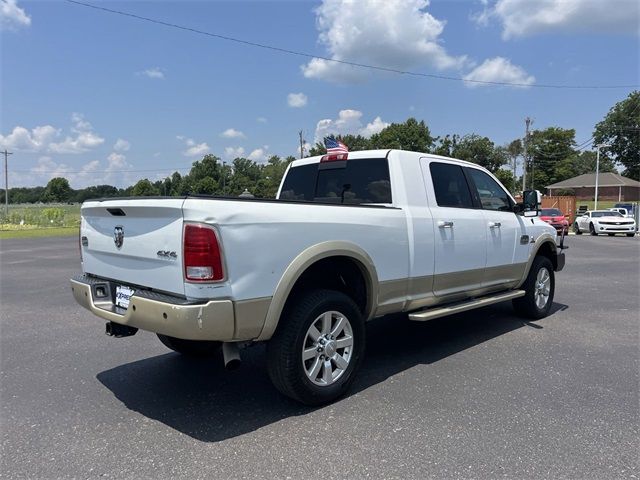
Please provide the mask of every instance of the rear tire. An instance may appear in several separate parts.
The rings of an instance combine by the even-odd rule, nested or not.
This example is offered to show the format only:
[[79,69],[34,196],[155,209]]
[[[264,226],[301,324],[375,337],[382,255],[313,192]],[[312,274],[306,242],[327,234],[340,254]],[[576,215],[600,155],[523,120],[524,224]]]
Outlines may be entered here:
[[214,356],[219,350],[221,346],[221,342],[213,341],[207,341],[189,340],[181,339],[160,334],[157,335],[160,341],[167,347],[172,350],[185,356],[203,358]]
[[589,230],[591,235],[593,236],[597,236],[598,234],[595,229],[593,223],[590,223],[589,226]]
[[583,233],[580,230],[577,222],[575,222],[573,226],[574,232],[576,235],[580,235]]
[[340,292],[329,290],[313,290],[300,295],[286,310],[281,317],[279,326],[267,345],[268,373],[274,385],[283,394],[306,405],[321,405],[334,401],[345,393],[353,381],[364,356],[365,348],[365,329],[362,314],[351,298]]
[[542,256],[536,256],[533,262],[527,278],[521,288],[526,292],[524,296],[513,300],[512,303],[517,314],[524,317],[532,319],[540,319],[546,317],[549,312],[553,302],[555,287],[555,281],[553,265],[549,258]]
[[626,236],[629,237],[634,237],[635,235],[635,233],[627,233]]

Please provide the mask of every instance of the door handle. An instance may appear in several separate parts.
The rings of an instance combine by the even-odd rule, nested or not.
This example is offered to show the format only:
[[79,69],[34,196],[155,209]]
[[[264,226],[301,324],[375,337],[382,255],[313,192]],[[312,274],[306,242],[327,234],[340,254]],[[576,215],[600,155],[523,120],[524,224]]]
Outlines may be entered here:
[[500,228],[501,226],[501,222],[489,222],[489,228],[493,228],[492,229],[496,228]]
[[452,221],[438,221],[438,227],[441,228],[453,228],[454,222]]

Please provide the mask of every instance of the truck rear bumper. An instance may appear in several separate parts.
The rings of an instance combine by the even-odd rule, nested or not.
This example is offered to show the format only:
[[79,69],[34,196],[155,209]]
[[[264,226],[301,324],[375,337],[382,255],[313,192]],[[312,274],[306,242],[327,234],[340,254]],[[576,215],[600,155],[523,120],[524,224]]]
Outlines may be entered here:
[[232,300],[222,300],[198,302],[190,302],[180,298],[153,292],[138,291],[131,297],[128,309],[114,305],[112,291],[114,283],[80,274],[70,280],[72,292],[77,302],[100,318],[121,324],[182,339],[199,340],[213,340],[228,341],[233,340],[235,324],[234,306]]

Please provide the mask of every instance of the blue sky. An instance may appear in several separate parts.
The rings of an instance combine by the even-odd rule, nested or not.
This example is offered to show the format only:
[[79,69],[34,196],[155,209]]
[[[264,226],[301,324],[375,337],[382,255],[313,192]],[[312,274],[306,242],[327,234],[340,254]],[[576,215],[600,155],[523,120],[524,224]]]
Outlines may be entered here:
[[186,173],[191,163],[210,151],[228,161],[241,154],[262,162],[270,155],[297,155],[297,131],[302,129],[309,143],[325,133],[374,133],[390,122],[401,122],[412,116],[426,121],[434,135],[479,133],[501,145],[523,135],[525,116],[534,118],[534,128],[557,126],[576,129],[578,144],[590,138],[595,123],[601,120],[614,103],[625,98],[634,88],[598,89],[538,88],[543,84],[582,86],[639,85],[639,2],[627,0],[471,0],[467,1],[421,0],[352,0],[294,1],[98,2],[94,4],[222,35],[336,59],[461,78],[522,84],[526,86],[490,86],[378,72],[256,48],[150,23],[65,2],[1,0],[1,89],[0,148],[15,152],[10,158],[9,186],[43,185],[54,176],[66,176],[74,188],[104,183],[126,186],[141,178],[159,179],[176,170]]

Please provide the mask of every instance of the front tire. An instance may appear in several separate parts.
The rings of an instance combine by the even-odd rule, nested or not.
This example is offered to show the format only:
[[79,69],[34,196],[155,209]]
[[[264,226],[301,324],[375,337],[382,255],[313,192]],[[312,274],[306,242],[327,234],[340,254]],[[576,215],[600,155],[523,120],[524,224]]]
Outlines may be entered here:
[[213,341],[208,341],[186,340],[160,334],[157,334],[158,338],[165,346],[174,351],[183,355],[193,357],[204,358],[214,356],[219,350],[221,346],[221,342]]
[[308,405],[319,405],[331,402],[343,395],[352,383],[363,358],[365,350],[365,331],[363,318],[359,309],[352,299],[340,292],[329,290],[315,290],[301,294],[283,314],[276,332],[267,345],[268,373],[275,386],[282,394]]
[[582,233],[579,227],[577,222],[575,222],[573,226],[574,232],[577,235],[581,235]]
[[517,314],[524,317],[532,319],[540,319],[546,317],[549,312],[553,302],[555,287],[555,281],[553,265],[549,258],[542,256],[536,256],[533,262],[526,280],[521,288],[526,292],[524,296],[513,300],[513,306]]
[[590,235],[595,236],[599,235],[598,234],[596,231],[594,226],[593,223],[590,223],[589,226]]

